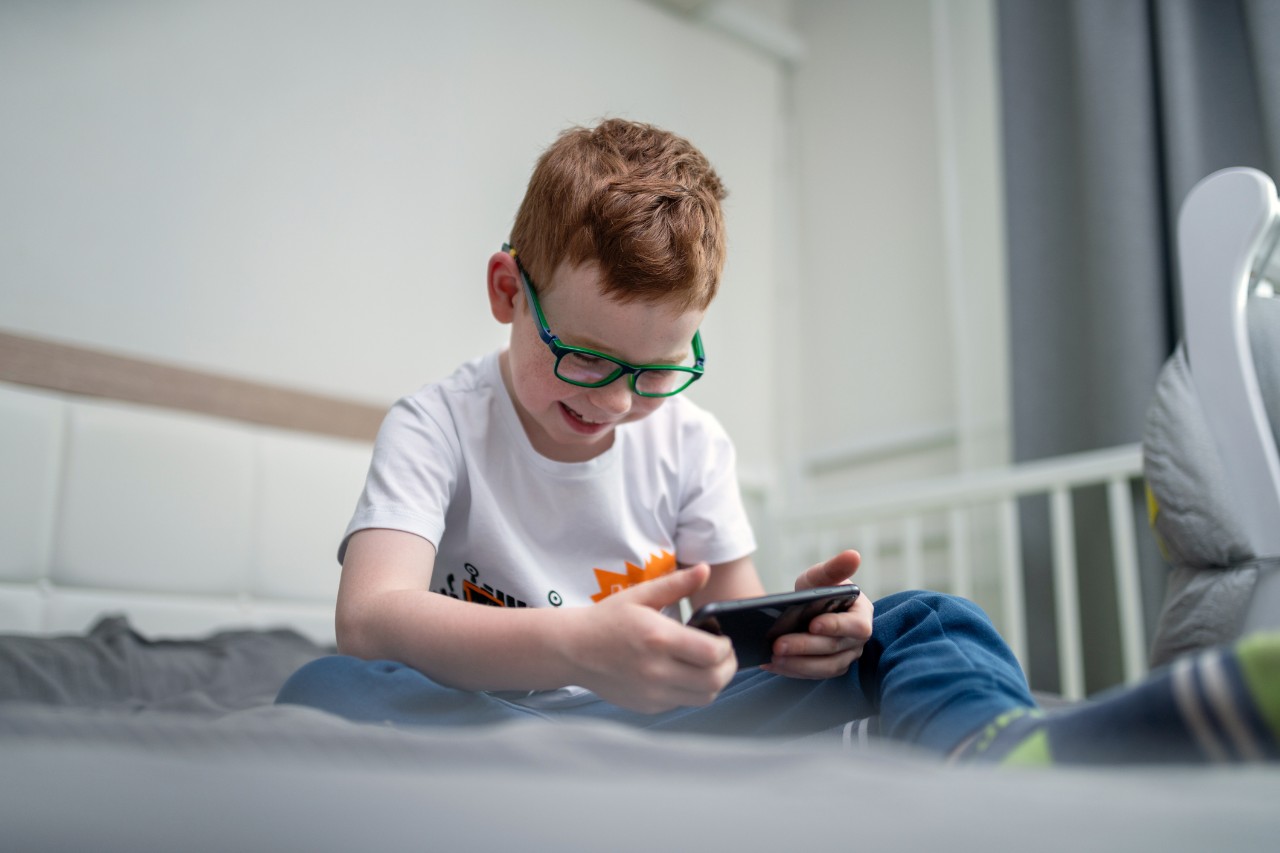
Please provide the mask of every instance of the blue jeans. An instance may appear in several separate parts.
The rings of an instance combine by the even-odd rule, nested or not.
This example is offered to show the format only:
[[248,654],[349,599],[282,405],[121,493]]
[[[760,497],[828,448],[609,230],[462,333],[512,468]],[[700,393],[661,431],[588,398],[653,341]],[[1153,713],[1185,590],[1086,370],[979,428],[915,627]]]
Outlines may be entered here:
[[437,684],[409,666],[389,661],[367,661],[345,656],[324,657],[303,667],[283,685],[276,702],[311,706],[358,721],[441,726],[486,724],[533,717],[552,719],[589,718],[609,720],[656,731],[798,738],[841,727],[849,721],[878,715],[879,734],[944,754],[1004,711],[1035,706],[1020,665],[980,608],[965,599],[937,593],[904,591],[877,601],[872,636],[861,657],[845,676],[818,681],[792,679],[753,669],[741,671],[712,704],[649,715],[630,711],[598,699],[564,708],[534,710],[489,694],[462,691]]

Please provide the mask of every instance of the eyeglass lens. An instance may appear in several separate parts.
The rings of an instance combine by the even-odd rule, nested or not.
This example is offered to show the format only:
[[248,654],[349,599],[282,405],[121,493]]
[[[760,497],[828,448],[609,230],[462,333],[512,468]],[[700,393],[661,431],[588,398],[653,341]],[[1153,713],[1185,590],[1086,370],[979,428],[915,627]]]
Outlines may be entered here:
[[[582,353],[568,352],[560,359],[556,371],[558,376],[570,382],[591,385],[603,383],[621,373],[619,366],[608,360]],[[693,380],[693,374],[684,371],[664,370],[644,370],[635,376],[635,390],[642,394],[669,394],[682,388]]]

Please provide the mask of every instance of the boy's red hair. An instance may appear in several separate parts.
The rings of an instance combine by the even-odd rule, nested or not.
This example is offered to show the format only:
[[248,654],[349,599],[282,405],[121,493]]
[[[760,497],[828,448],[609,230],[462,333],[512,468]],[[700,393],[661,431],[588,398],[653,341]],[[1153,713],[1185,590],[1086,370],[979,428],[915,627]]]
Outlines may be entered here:
[[563,132],[538,160],[514,224],[510,242],[532,279],[543,289],[559,264],[600,263],[605,292],[618,299],[672,302],[682,309],[706,309],[716,294],[725,257],[724,223],[720,204],[727,192],[705,156],[687,140],[651,125],[610,118],[594,128],[575,127]]

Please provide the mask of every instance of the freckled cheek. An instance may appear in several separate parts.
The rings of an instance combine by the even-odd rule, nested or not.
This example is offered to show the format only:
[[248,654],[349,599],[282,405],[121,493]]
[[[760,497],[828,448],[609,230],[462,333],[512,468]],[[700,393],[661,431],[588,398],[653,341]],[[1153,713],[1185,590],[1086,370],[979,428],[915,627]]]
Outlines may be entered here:
[[563,394],[563,389],[569,387],[556,376],[554,371],[555,363],[554,356],[544,347],[531,347],[523,351],[517,367],[517,382],[528,396],[543,400]]
[[556,378],[553,373],[540,371],[535,375],[530,377],[529,388],[532,397],[536,399],[540,405],[545,406],[555,405],[567,396],[565,392],[570,386]]
[[557,396],[560,392],[558,386],[563,384],[551,373],[544,371],[535,363],[524,362],[517,365],[513,364],[512,377],[513,391],[520,407],[530,413],[542,412],[554,406],[558,400]]

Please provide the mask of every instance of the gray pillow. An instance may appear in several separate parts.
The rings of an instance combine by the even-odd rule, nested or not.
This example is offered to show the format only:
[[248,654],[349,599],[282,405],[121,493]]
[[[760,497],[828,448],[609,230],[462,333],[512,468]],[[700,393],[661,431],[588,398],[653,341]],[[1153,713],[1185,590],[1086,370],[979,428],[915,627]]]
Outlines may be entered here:
[[103,617],[86,635],[41,636],[27,635],[0,635],[0,702],[140,710],[163,710],[217,715],[271,702],[282,683],[304,663],[330,652],[291,630],[227,631],[192,640],[150,639],[136,632],[122,616]]
[[[1193,384],[1184,347],[1180,345],[1163,367],[1148,414],[1143,439],[1144,468],[1152,526],[1165,557],[1173,566],[1152,652],[1152,665],[1158,665],[1185,651],[1229,641],[1237,636],[1261,566],[1268,565],[1274,555],[1259,555],[1239,522],[1233,495]],[[1274,441],[1280,446],[1280,298],[1254,297],[1247,312],[1251,350]]]

